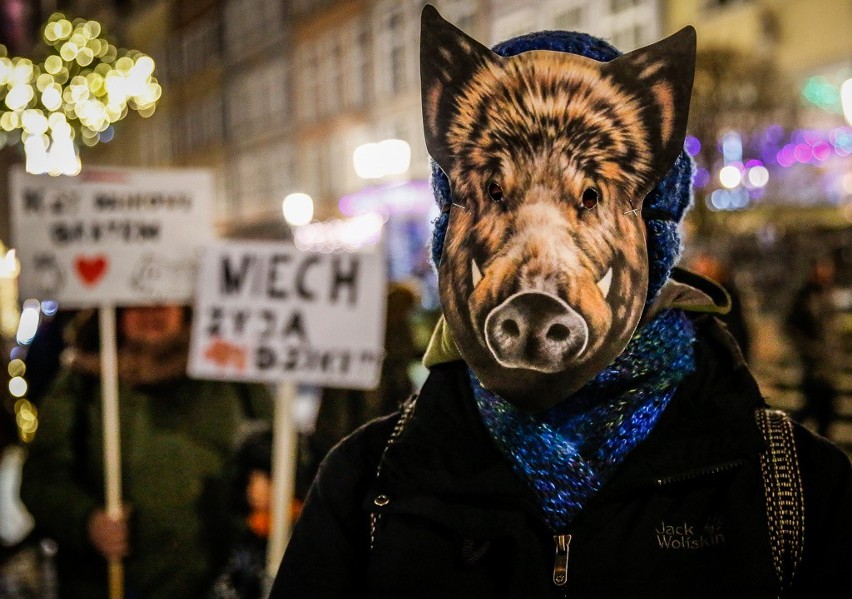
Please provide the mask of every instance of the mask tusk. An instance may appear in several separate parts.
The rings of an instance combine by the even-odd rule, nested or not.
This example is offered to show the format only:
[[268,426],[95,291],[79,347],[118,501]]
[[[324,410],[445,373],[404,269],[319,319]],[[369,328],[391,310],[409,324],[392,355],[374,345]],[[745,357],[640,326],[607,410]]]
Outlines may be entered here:
[[475,260],[472,259],[471,262],[472,282],[474,289],[478,285],[482,278],[481,272]]
[[602,293],[605,299],[607,297],[610,290],[613,274],[611,266],[606,273],[597,284]]

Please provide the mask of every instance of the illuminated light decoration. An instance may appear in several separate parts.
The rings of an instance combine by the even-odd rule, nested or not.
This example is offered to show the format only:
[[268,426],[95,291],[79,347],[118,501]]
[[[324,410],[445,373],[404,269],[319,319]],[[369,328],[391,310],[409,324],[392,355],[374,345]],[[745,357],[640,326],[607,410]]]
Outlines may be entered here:
[[717,189],[707,197],[707,207],[714,211],[725,210],[729,208],[729,198],[726,191],[727,190]]
[[778,143],[783,138],[784,134],[784,128],[779,125],[770,125],[764,132],[764,138],[767,142],[772,143]]
[[813,158],[813,152],[811,146],[805,143],[800,143],[795,146],[794,154],[796,161],[802,164],[806,164],[810,162]]
[[766,186],[762,187],[754,187],[747,190],[749,198],[753,200],[758,200],[762,198],[766,195]]
[[684,142],[684,149],[689,155],[693,157],[697,155],[700,151],[702,146],[698,138],[693,136],[687,135]]
[[314,209],[314,205],[313,200],[310,195],[300,192],[296,192],[286,196],[282,202],[282,211],[286,222],[290,225],[296,227],[307,225],[313,219]]
[[844,174],[841,181],[842,190],[844,194],[848,195],[852,195],[852,172]]
[[742,178],[742,174],[739,168],[733,165],[728,165],[719,170],[719,180],[722,185],[728,189],[732,189],[740,185]]
[[721,150],[724,158],[725,164],[742,160],[743,151],[742,138],[738,132],[734,131],[729,131],[722,136],[721,145]]
[[[27,157],[27,172],[72,175],[80,172],[79,143],[89,146],[113,139],[112,124],[122,120],[132,109],[144,117],[153,115],[163,90],[154,76],[155,64],[152,58],[135,50],[119,50],[103,36],[100,23],[82,19],[68,20],[60,13],[54,13],[42,29],[42,38],[50,54],[38,66],[26,58],[8,58],[0,51],[0,130],[7,132],[19,131]],[[47,119],[49,127],[45,129],[43,119]]]
[[748,193],[745,189],[739,188],[741,189],[730,190],[729,192],[731,209],[737,210],[746,208],[749,203],[749,197]]
[[832,148],[830,144],[825,141],[818,141],[813,145],[812,150],[812,155],[815,160],[821,162],[825,161],[831,156],[832,152]]
[[852,78],[848,78],[842,83],[840,89],[842,112],[847,123],[852,127]]
[[332,252],[341,250],[348,251],[356,251],[362,248],[376,245],[380,243],[385,220],[379,213],[368,213],[345,219],[337,219],[309,224],[298,228],[294,230],[294,241],[297,248],[304,251]]
[[14,336],[17,330],[19,319],[18,296],[17,278],[20,272],[20,264],[16,257],[15,249],[7,249],[0,241],[0,333],[4,337],[9,338]]
[[842,108],[841,103],[842,92],[840,88],[830,82],[824,76],[815,76],[808,79],[802,89],[801,94],[806,101],[824,110],[832,112],[841,112]]
[[16,423],[18,427],[19,436],[22,442],[27,443],[33,439],[38,426],[38,409],[29,400],[22,398],[16,401],[14,405],[14,409],[16,416]]
[[388,216],[395,214],[427,214],[436,207],[428,180],[414,180],[403,183],[389,184],[378,186],[371,186],[340,198],[338,205],[340,212],[346,216],[355,216],[367,213],[373,212]]
[[9,393],[15,397],[22,397],[26,394],[28,387],[26,380],[23,377],[18,376],[11,378],[8,384]]
[[787,144],[776,154],[776,159],[779,165],[786,168],[791,166],[796,163],[796,157],[795,153],[796,147],[794,144]]
[[739,188],[734,190],[726,189],[718,189],[712,192],[706,201],[708,208],[714,211],[721,211],[738,210],[746,208],[750,202],[749,194],[744,188]]
[[711,178],[708,170],[702,167],[696,167],[693,177],[693,185],[697,188],[702,188],[706,187],[709,183]]
[[7,370],[10,377],[20,377],[24,376],[26,370],[26,366],[23,360],[19,359],[15,359],[10,361],[7,367]]
[[411,153],[409,144],[403,140],[395,139],[387,139],[379,142],[363,144],[357,147],[353,153],[353,164],[357,175],[363,179],[377,179],[394,175],[401,175],[407,172],[410,165]]
[[41,311],[44,315],[50,317],[54,316],[57,312],[59,307],[57,302],[53,300],[43,300],[40,305]]
[[24,302],[19,321],[16,334],[16,340],[21,345],[29,345],[32,341],[36,334],[40,318],[40,304],[37,300],[29,299]]
[[755,188],[761,188],[766,186],[769,180],[769,172],[767,168],[761,165],[755,165],[748,169],[747,174],[748,183]]

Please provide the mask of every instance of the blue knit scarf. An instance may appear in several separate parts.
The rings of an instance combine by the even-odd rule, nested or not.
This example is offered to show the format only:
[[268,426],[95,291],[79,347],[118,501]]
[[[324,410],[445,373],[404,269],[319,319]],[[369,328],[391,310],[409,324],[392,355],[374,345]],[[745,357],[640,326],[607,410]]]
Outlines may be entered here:
[[681,310],[667,309],[638,330],[621,355],[584,387],[554,407],[534,415],[519,410],[502,398],[482,387],[475,375],[470,371],[475,400],[488,431],[517,474],[527,482],[538,497],[545,521],[555,531],[564,531],[590,498],[604,485],[629,452],[648,436],[680,383],[694,368],[694,326]]

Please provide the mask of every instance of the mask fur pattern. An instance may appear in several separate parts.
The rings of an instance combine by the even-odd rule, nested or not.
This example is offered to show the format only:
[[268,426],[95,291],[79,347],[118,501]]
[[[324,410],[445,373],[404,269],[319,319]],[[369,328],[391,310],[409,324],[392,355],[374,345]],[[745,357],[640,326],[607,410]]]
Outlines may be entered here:
[[604,63],[573,54],[540,50],[502,58],[445,21],[432,6],[425,7],[422,15],[421,72],[424,130],[428,151],[450,180],[453,202],[438,275],[444,314],[458,348],[483,385],[529,411],[545,410],[581,387],[623,351],[640,321],[648,289],[648,260],[641,209],[644,197],[665,174],[682,149],[694,68],[695,34],[691,26],[653,45]]

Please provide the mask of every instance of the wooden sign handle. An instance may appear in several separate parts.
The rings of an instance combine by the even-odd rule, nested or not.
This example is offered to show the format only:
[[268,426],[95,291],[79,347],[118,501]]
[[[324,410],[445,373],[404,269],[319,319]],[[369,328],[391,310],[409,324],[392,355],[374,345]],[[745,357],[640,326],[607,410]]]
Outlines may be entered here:
[[285,382],[277,384],[277,389],[274,408],[273,437],[272,490],[272,527],[267,549],[267,572],[270,582],[276,574],[286,546],[291,522],[291,503],[295,486],[296,444],[296,431],[292,416],[292,407],[296,393],[296,383]]
[[[116,329],[116,308],[110,304],[99,307],[100,352],[104,451],[104,463],[106,511],[109,517],[117,519],[123,517],[122,498],[119,403],[118,396],[117,344]],[[109,599],[124,599],[124,574],[122,560],[109,560],[108,571]]]

